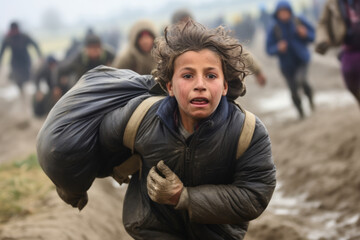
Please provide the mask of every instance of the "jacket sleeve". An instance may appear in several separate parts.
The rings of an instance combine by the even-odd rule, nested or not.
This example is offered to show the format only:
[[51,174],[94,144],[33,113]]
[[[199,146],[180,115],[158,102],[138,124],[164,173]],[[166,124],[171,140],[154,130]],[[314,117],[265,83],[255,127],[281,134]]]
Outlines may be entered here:
[[243,49],[243,54],[245,61],[246,66],[247,68],[251,73],[256,75],[262,72],[260,66],[258,62],[254,56],[253,54],[245,49]]
[[27,37],[29,42],[35,49],[39,57],[42,57],[42,54],[40,49],[38,45],[33,39],[28,36]]
[[240,222],[249,221],[258,217],[266,208],[272,196],[276,183],[275,173],[276,174],[275,166],[272,159],[270,139],[264,125],[257,119],[254,135],[250,146],[243,156],[238,159],[233,178],[233,183],[229,185],[205,185],[193,187],[187,187],[185,192],[188,196],[187,203],[177,207],[177,209],[187,209],[191,221],[204,224],[237,224]]
[[136,63],[134,58],[130,52],[131,51],[126,51],[126,52],[122,54],[118,57],[115,58],[113,65],[113,67],[120,69],[129,69],[135,71],[136,67]]
[[329,1],[327,1],[324,6],[320,17],[318,22],[316,30],[315,49],[320,45],[325,43],[329,44],[331,43],[330,34],[329,36],[328,26],[330,22],[331,15],[329,7]]
[[77,66],[82,64],[81,61],[81,52],[78,53],[68,58],[59,63],[58,68],[57,66],[56,72],[54,78],[57,85],[62,77],[71,74],[71,73],[76,71]]
[[313,26],[304,18],[301,17],[300,19],[301,23],[302,24],[306,27],[307,31],[307,35],[305,39],[308,42],[313,42],[315,38],[315,30]]
[[277,41],[274,31],[274,27],[276,26],[271,26],[273,27],[270,27],[267,33],[266,40],[266,50],[269,55],[274,55],[278,54],[278,50]]

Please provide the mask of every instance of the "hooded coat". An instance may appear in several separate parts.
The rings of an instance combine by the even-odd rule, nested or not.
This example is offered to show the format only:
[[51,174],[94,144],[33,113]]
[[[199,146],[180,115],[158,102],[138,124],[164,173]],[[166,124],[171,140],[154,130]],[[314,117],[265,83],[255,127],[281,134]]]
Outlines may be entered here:
[[[247,229],[249,221],[259,216],[267,206],[271,198],[275,185],[275,168],[272,158],[270,140],[264,125],[257,119],[253,137],[248,149],[240,158],[236,159],[237,144],[244,121],[244,113],[234,104],[223,97],[214,113],[202,122],[190,138],[185,139],[178,130],[178,121],[176,117],[178,110],[177,103],[174,97],[167,97],[153,105],[146,114],[139,127],[136,135],[134,149],[142,158],[142,168],[140,172],[132,176],[125,198],[123,212],[123,220],[125,228],[134,239],[171,239],[184,240],[197,239],[220,240],[243,239]],[[146,178],[151,167],[161,160],[179,177],[187,189],[189,202],[177,210],[172,206],[155,203],[148,196],[146,184]],[[122,151],[124,130],[129,119],[136,108],[144,98],[143,96],[132,100],[125,106],[106,115],[101,124],[100,131],[100,141],[104,151],[115,153]]]
[[[315,33],[314,29],[311,25],[305,18],[301,17],[296,17],[293,12],[291,5],[286,1],[280,1],[277,5],[275,11],[273,15],[274,20],[274,24],[270,27],[267,33],[266,46],[267,53],[270,55],[275,55],[279,57],[281,70],[287,72],[293,72],[299,66],[310,61],[310,53],[308,48],[308,44],[313,41],[315,37]],[[287,22],[282,22],[277,18],[277,14],[280,9],[288,9],[292,15],[291,19]],[[303,39],[297,32],[297,28],[298,24],[305,26],[307,30],[307,36]],[[285,40],[288,45],[287,51],[285,53],[281,53],[278,49],[278,41]]]
[[114,68],[125,69],[129,69],[134,71],[141,75],[147,75],[151,74],[151,71],[156,67],[156,63],[154,59],[150,53],[145,53],[141,51],[137,45],[137,40],[140,33],[144,31],[149,31],[156,39],[157,33],[155,27],[150,21],[145,20],[141,20],[134,24],[130,31],[129,36],[129,40],[127,48],[120,56],[116,58],[113,64]]

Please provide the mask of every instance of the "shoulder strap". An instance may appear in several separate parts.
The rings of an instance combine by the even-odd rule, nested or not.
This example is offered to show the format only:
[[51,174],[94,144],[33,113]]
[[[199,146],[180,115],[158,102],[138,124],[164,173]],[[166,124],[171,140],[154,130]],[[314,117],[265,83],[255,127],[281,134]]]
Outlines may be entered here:
[[243,126],[241,130],[240,137],[239,137],[237,150],[236,159],[243,155],[243,154],[248,148],[251,142],[255,128],[256,123],[256,119],[254,114],[246,110],[242,110],[245,114],[245,118]]
[[134,154],[134,147],[135,139],[137,132],[138,129],[144,117],[148,111],[155,103],[164,98],[164,96],[153,96],[146,99],[140,103],[140,104],[135,110],[129,120],[125,129],[124,135],[123,138],[123,144],[130,149],[131,149],[132,154]]
[[[154,96],[146,99],[142,102],[140,104],[135,110],[129,120],[126,126],[123,138],[123,144],[127,147],[131,149],[132,155],[121,164],[113,168],[112,176],[120,185],[124,183],[129,183],[129,176],[135,173],[140,170],[141,172],[141,157],[137,154],[134,153],[134,145],[137,132],[140,125],[144,117],[150,108],[158,101],[164,98],[164,96]],[[140,171],[139,177],[141,177],[141,173]]]
[[282,31],[279,25],[277,24],[276,23],[273,29],[276,40],[279,41],[282,39]]

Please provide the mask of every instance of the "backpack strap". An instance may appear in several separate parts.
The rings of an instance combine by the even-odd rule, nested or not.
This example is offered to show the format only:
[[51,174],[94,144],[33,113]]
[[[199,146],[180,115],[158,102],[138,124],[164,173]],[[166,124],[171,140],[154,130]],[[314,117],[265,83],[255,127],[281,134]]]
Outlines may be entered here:
[[245,114],[245,118],[244,123],[241,130],[240,136],[238,142],[237,152],[236,155],[236,159],[243,155],[243,154],[248,148],[251,142],[254,132],[256,124],[256,118],[254,114],[246,110],[241,109]]
[[144,117],[148,111],[151,107],[153,105],[160,100],[164,98],[164,96],[153,96],[148,98],[141,102],[139,106],[136,108],[129,120],[125,129],[124,135],[123,138],[123,144],[130,149],[131,149],[132,154],[134,154],[134,147],[137,131]]
[[[141,164],[142,166],[141,158],[139,154],[134,153],[134,147],[136,135],[139,127],[143,119],[148,111],[155,103],[164,98],[164,96],[154,96],[146,99],[140,103],[133,113],[128,122],[126,126],[123,138],[123,144],[131,150],[132,155],[121,164],[113,168],[112,176],[120,185],[123,183],[129,183],[129,176],[135,173],[140,170],[141,172]],[[142,176],[140,172],[139,177]]]

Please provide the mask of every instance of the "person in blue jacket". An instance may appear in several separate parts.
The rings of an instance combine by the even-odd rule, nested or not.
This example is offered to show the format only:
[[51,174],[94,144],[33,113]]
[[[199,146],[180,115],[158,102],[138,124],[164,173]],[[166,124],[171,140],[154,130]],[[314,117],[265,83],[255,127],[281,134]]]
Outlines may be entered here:
[[310,53],[307,45],[315,39],[315,31],[313,27],[304,17],[296,17],[289,2],[285,1],[279,1],[273,16],[275,20],[273,26],[270,27],[267,33],[266,48],[268,54],[278,56],[280,64],[280,69],[282,74],[286,80],[291,92],[293,102],[299,113],[300,118],[304,118],[304,113],[299,92],[299,87],[302,87],[306,96],[308,97],[312,111],[314,108],[313,95],[313,91],[308,81],[307,76],[308,66],[310,59]]

